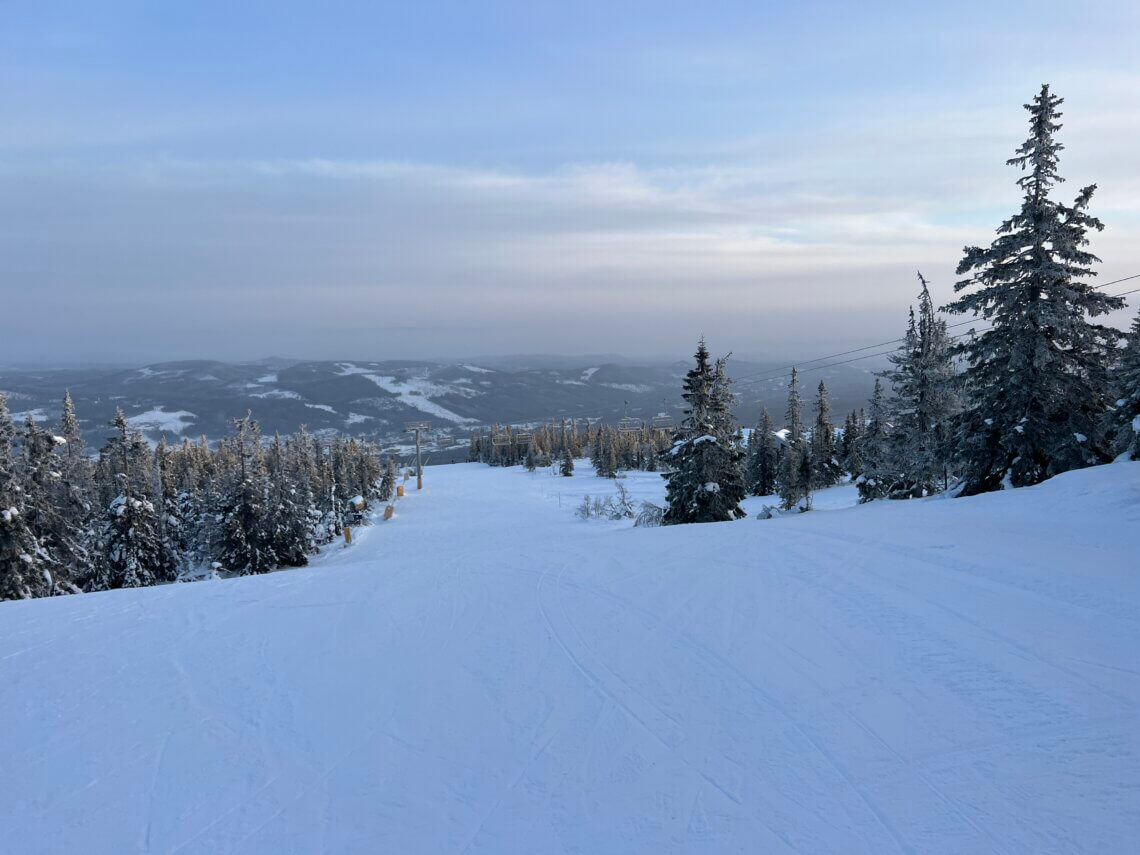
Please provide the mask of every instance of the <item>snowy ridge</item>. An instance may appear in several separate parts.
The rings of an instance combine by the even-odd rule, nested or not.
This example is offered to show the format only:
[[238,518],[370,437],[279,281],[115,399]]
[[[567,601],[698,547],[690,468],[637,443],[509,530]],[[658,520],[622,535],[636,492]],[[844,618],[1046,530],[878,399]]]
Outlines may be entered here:
[[338,363],[340,375],[361,375],[386,391],[398,397],[402,403],[409,407],[439,418],[458,424],[476,424],[477,420],[461,416],[428,399],[427,395],[446,393],[458,394],[465,397],[479,393],[463,386],[453,387],[445,387],[415,378],[410,378],[405,381],[389,376],[382,376],[350,363]]
[[149,411],[131,416],[126,419],[127,423],[136,428],[143,430],[165,431],[175,433],[181,433],[193,424],[196,417],[194,413],[182,410],[169,412],[158,407]]
[[[1140,463],[1120,463],[1070,473],[1039,486],[977,497],[850,505],[851,487],[825,492],[817,505],[841,508],[770,520],[654,529],[578,521],[572,508],[582,494],[612,494],[614,481],[464,465],[429,468],[426,490],[401,500],[396,519],[359,532],[355,547],[332,549],[311,568],[242,579],[0,604],[0,758],[0,817],[7,851],[237,853],[321,852],[670,853],[1126,853],[1140,834],[1140,676],[1133,661],[1140,642]],[[660,476],[632,472],[626,484],[639,497],[660,500]]]

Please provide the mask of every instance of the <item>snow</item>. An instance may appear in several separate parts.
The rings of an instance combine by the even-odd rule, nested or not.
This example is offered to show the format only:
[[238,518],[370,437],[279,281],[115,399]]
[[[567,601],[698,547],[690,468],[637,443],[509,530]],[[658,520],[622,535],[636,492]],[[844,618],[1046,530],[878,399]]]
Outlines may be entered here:
[[278,382],[278,373],[274,372],[273,373],[269,373],[258,378],[256,382],[261,383],[274,383]]
[[460,367],[475,373],[481,373],[485,374],[494,373],[491,369],[489,369],[469,364],[465,364]]
[[617,390],[635,393],[644,393],[652,391],[654,387],[644,384],[603,383],[599,385]]
[[581,380],[584,382],[588,382],[597,371],[600,370],[600,366],[596,366],[584,370],[581,375]]
[[304,405],[308,408],[322,410],[331,413],[335,414],[336,410],[329,405],[323,404],[311,404],[307,403]]
[[15,423],[20,423],[25,421],[30,416],[35,422],[42,422],[46,421],[48,417],[45,411],[41,408],[17,412],[10,412],[9,417]]
[[278,389],[270,389],[260,392],[252,393],[252,397],[267,399],[286,399],[299,400],[303,397],[295,391]]
[[1075,438],[1078,443],[1083,443],[1087,442],[1087,437],[1084,433],[1077,432],[1073,434]]
[[1132,428],[1135,433],[1140,433],[1140,415],[1138,415],[1132,419]]
[[138,430],[180,433],[191,426],[197,417],[194,413],[182,410],[174,411],[167,411],[160,407],[155,408],[126,418],[127,423]]
[[363,422],[374,418],[371,416],[350,412],[347,418],[345,419],[346,425],[351,425]]
[[[135,370],[138,376],[133,378],[126,378],[124,382],[128,382],[159,377],[179,377],[186,373],[185,370],[180,370],[170,369],[157,371],[149,367],[144,367]],[[212,377],[209,379],[218,379]]]
[[[660,528],[577,520],[571,494],[617,491],[579,460],[574,478],[465,464],[428,468],[425,489],[398,501],[396,519],[354,532],[354,546],[331,549],[311,567],[258,577],[0,604],[0,816],[5,851],[233,853],[325,852],[654,853],[1127,853],[1140,835],[1140,674],[1134,658],[1140,642],[1140,463],[1120,463],[1069,473],[1039,486],[970,498],[883,502],[756,521]],[[637,472],[622,481],[636,497],[661,497],[661,476]],[[854,487],[818,493],[817,504],[843,505]]]
[[394,377],[378,375],[351,363],[338,363],[340,376],[359,374],[386,391],[398,397],[401,403],[409,407],[444,420],[459,424],[476,424],[477,420],[461,416],[428,399],[427,395],[452,394],[467,396],[478,394],[475,390],[461,386],[440,386],[419,378],[410,378],[405,381]]

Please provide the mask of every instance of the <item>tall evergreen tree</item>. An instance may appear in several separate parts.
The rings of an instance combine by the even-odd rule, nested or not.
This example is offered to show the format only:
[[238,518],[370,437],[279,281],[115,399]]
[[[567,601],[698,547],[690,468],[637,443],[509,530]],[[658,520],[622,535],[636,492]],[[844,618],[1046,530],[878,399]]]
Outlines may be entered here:
[[811,488],[811,478],[805,476],[805,472],[810,473],[810,449],[804,437],[802,406],[797,370],[793,367],[789,383],[787,406],[785,417],[785,444],[780,463],[777,485],[783,508],[789,510],[808,500]]
[[147,493],[152,490],[149,451],[140,433],[130,428],[120,408],[111,424],[117,431],[101,452],[101,458],[118,490],[108,506],[104,519],[101,555],[87,584],[88,591],[147,586],[171,579],[165,576],[170,565],[159,530],[158,514]]
[[1117,392],[1118,397],[1115,417],[1118,452],[1127,452],[1132,459],[1140,461],[1140,312],[1134,319],[1126,341],[1126,347],[1121,351],[1117,371]]
[[747,479],[749,492],[756,496],[763,496],[775,493],[777,476],[778,456],[772,423],[768,411],[764,408],[756,425],[749,437]]
[[[52,550],[67,569],[71,581],[81,587],[93,571],[97,552],[95,491],[94,486],[94,469],[86,453],[86,448],[70,394],[66,392],[64,397],[58,438],[54,443],[57,476],[53,478],[51,501],[57,524],[53,537]],[[63,449],[59,448],[59,439],[63,440]]]
[[298,470],[289,463],[286,445],[276,433],[266,455],[268,530],[269,548],[280,564],[289,568],[308,565],[308,556],[316,552],[311,515],[312,501],[308,486],[301,483]]
[[388,455],[379,487],[379,499],[386,502],[391,500],[395,492],[397,476],[397,469],[395,459]]
[[733,398],[724,359],[710,364],[709,353],[702,336],[695,355],[695,365],[685,376],[682,396],[686,403],[685,417],[676,435],[670,458],[674,470],[664,476],[667,481],[667,508],[663,520],[664,524],[711,522],[738,519],[746,515],[740,506],[745,494],[742,466],[744,454],[737,444],[737,432],[731,409]]
[[842,470],[839,462],[835,438],[835,429],[830,417],[830,407],[826,383],[821,380],[818,386],[816,408],[817,414],[810,441],[811,479],[813,490],[824,489],[837,483],[842,475]]
[[16,431],[11,419],[5,394],[0,393],[0,600],[23,599],[50,595],[55,592],[49,557],[29,524],[28,496],[21,479],[16,457]]
[[22,489],[24,496],[24,517],[39,544],[43,570],[50,575],[52,593],[78,593],[74,580],[83,578],[89,570],[88,555],[88,534],[82,527],[84,520],[82,516],[71,516],[80,509],[73,508],[61,486],[61,458],[56,454],[57,438],[47,431],[37,426],[33,417],[29,414],[22,432]]
[[862,442],[862,433],[863,425],[857,412],[853,411],[846,417],[840,452],[841,460],[844,470],[854,478],[861,474],[863,465],[860,454]]
[[859,448],[861,471],[856,480],[860,501],[865,502],[886,496],[892,484],[898,482],[897,472],[892,468],[893,460],[890,447],[890,428],[881,380],[876,378],[869,410],[869,415]]
[[964,478],[963,495],[1000,489],[1006,481],[1014,487],[1034,484],[1063,471],[1109,459],[1102,428],[1108,401],[1107,350],[1117,339],[1116,331],[1088,320],[1124,306],[1123,300],[1096,291],[1086,279],[1094,274],[1090,266],[1099,260],[1086,249],[1089,230],[1101,230],[1104,224],[1086,212],[1096,185],[1084,187],[1071,206],[1050,199],[1050,190],[1063,180],[1056,171],[1062,145],[1055,139],[1062,101],[1045,84],[1027,107],[1032,133],[1007,163],[1026,172],[1017,182],[1024,196],[1020,210],[1000,225],[997,238],[988,248],[966,247],[955,291],[967,291],[946,308],[954,313],[972,313],[990,321],[992,326],[958,348],[968,361],[963,377],[967,399],[956,437]]
[[574,458],[569,445],[565,445],[563,449],[562,457],[560,467],[560,475],[567,477],[572,477],[574,470]]
[[164,581],[176,580],[183,569],[187,548],[185,523],[182,516],[183,510],[177,483],[177,474],[172,463],[172,454],[163,436],[156,446],[153,458],[154,482],[153,502],[158,516],[158,531],[162,548],[162,565],[157,572]]
[[757,495],[770,495],[775,494],[779,462],[777,447],[771,419],[766,408],[762,410],[758,427],[759,431],[755,488],[760,491]]
[[894,394],[888,406],[893,427],[889,446],[890,468],[897,476],[896,482],[884,488],[893,498],[921,497],[948,487],[949,428],[958,406],[951,345],[944,320],[937,318],[926,279],[919,273],[920,288],[918,316],[912,308],[903,346],[888,358],[893,367],[882,375],[891,383]]
[[[268,486],[258,424],[248,415],[234,422],[238,433],[227,444],[237,463],[229,482],[220,494],[221,504],[216,510],[216,525],[213,534],[217,559],[226,570],[242,575],[266,573],[278,565],[278,557],[273,550],[273,526],[269,504]],[[341,506],[334,486],[331,498],[334,507]]]

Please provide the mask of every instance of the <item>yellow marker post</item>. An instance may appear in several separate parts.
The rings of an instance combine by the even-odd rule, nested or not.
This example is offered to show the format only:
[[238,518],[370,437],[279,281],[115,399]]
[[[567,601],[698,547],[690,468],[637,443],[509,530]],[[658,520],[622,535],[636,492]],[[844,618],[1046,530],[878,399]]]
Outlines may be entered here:
[[344,535],[345,545],[351,545],[352,541],[352,534],[350,526],[345,526],[344,531]]

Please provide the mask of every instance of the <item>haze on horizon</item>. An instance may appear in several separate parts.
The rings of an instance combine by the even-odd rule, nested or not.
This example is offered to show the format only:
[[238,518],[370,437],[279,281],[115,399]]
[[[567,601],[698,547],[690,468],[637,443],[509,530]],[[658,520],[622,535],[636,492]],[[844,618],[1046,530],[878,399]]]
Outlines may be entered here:
[[921,268],[940,302],[948,301],[963,244],[985,244],[1019,202],[1015,170],[1003,164],[1026,135],[1025,104],[1044,81],[1065,99],[1060,199],[1095,181],[1093,211],[1107,226],[1093,241],[1102,281],[1140,273],[1140,57],[1140,5],[1122,0],[1085,7],[1067,3],[845,4],[714,3],[663,10],[659,3],[580,3],[562,11],[527,3],[107,3],[22,4],[6,10],[0,50],[0,361],[10,363],[264,357],[393,359],[520,353],[688,354],[702,331],[715,351],[800,357],[898,336]]

